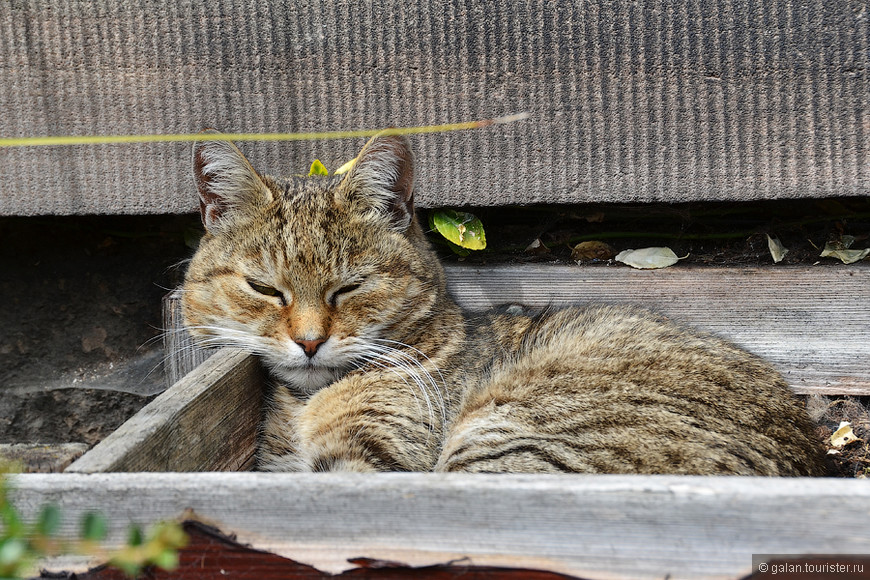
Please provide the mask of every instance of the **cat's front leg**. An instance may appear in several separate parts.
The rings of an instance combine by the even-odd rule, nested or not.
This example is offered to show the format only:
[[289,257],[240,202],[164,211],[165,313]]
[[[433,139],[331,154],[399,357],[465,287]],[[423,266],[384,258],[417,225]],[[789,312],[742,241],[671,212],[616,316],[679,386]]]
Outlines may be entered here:
[[294,431],[298,437],[299,445],[297,452],[300,459],[310,471],[344,471],[367,472],[390,471],[431,471],[440,451],[443,419],[441,406],[432,401],[431,396],[397,373],[385,372],[370,372],[365,374],[351,375],[318,392],[300,409]]
[[262,421],[258,435],[256,462],[256,469],[260,471],[291,472],[312,471],[302,453],[303,443],[300,438],[297,429],[299,418],[305,406],[305,401],[294,396],[286,386],[276,384],[271,386],[270,392],[267,393]]

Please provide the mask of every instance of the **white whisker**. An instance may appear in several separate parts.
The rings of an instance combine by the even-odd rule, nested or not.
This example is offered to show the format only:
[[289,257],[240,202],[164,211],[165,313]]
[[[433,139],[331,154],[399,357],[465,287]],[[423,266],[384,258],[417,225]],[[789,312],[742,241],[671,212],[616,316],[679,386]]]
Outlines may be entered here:
[[[409,353],[390,345],[395,344],[403,344],[396,341],[391,341],[384,339],[368,339],[390,344],[381,344],[365,341],[364,344],[358,346],[354,352],[356,356],[379,368],[387,368],[394,367],[408,376],[423,397],[429,411],[430,424],[434,424],[434,412],[432,404],[433,392],[438,404],[438,408],[442,426],[446,421],[446,407],[443,395],[443,389],[444,381],[440,371],[425,354],[413,347],[406,345],[412,351],[420,353],[438,373],[441,380],[441,387],[427,368],[416,358]],[[411,386],[406,380],[407,386]]]

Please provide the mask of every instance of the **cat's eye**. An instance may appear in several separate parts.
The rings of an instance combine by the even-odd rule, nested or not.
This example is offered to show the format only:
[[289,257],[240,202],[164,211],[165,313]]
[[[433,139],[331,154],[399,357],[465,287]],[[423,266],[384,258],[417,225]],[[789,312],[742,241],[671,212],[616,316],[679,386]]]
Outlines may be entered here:
[[330,306],[336,306],[339,298],[341,296],[349,294],[357,290],[361,287],[361,282],[357,282],[343,286],[333,292],[329,299]]
[[277,289],[273,287],[255,282],[251,280],[247,280],[250,287],[255,291],[260,294],[271,297],[276,297],[280,298],[282,303],[286,303],[283,293]]

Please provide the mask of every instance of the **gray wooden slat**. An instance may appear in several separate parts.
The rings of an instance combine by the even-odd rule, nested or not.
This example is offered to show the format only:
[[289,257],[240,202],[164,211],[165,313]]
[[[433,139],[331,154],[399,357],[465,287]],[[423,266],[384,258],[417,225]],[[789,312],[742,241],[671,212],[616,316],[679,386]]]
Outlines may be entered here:
[[190,471],[247,469],[251,467],[255,448],[256,426],[259,422],[264,378],[258,362],[253,356],[224,348],[150,403],[95,447],[67,468],[67,472],[89,473],[115,471]]
[[465,558],[468,563],[534,567],[598,579],[613,578],[738,578],[750,572],[752,554],[870,553],[870,485],[858,480],[729,477],[435,474],[290,474],[214,473],[184,474],[21,475],[13,479],[12,503],[33,518],[44,501],[58,502],[64,515],[62,532],[76,534],[80,515],[98,506],[112,524],[110,542],[123,542],[127,522],[147,523],[179,516],[188,508],[245,542],[330,571],[351,567],[345,559],[358,556],[401,561],[421,565]]
[[183,327],[183,322],[180,305],[181,291],[176,290],[164,296],[162,303],[162,312],[164,328],[168,331],[163,334],[164,352],[172,354],[165,358],[164,373],[166,386],[169,388],[216,352],[217,348],[203,348],[197,347],[192,337]]
[[868,395],[870,389],[870,263],[848,265],[742,268],[680,267],[646,271],[622,267],[589,267],[528,264],[513,266],[448,266],[449,287],[459,304],[470,310],[482,310],[505,302],[517,302],[537,306],[595,303],[628,303],[650,308],[689,325],[724,336],[773,363],[798,393]]

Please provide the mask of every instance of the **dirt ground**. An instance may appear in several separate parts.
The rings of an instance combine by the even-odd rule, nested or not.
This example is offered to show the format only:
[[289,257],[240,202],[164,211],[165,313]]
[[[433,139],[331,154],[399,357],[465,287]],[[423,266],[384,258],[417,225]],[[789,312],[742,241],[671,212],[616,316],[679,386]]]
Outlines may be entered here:
[[[198,216],[0,218],[0,409],[0,443],[98,442],[165,388],[161,331],[161,297],[182,280],[184,260],[189,257],[200,227]],[[629,248],[669,246],[685,263],[737,267],[746,265],[774,267],[766,235],[777,237],[789,251],[783,264],[837,263],[833,258],[818,258],[824,243],[852,235],[855,248],[870,247],[870,198],[851,198],[831,200],[779,201],[744,204],[618,205],[470,209],[481,219],[486,229],[488,248],[462,259],[469,263],[538,262],[575,263],[571,253],[581,241],[605,242],[616,252]],[[854,475],[870,467],[866,443],[869,426],[859,417],[855,429],[865,440],[863,456],[837,458],[842,475]],[[820,428],[833,432],[844,409],[866,409],[866,398],[848,404],[829,401],[832,412],[819,414]],[[615,264],[607,255],[595,254],[578,260],[583,267],[602,267]],[[445,262],[461,259],[436,238]]]
[[0,302],[0,390],[0,443],[32,442],[47,443],[72,442],[96,443],[163,389],[160,298],[180,281],[181,270],[174,266],[191,253],[184,243],[184,229],[196,223],[192,217],[122,217],[0,218]]

